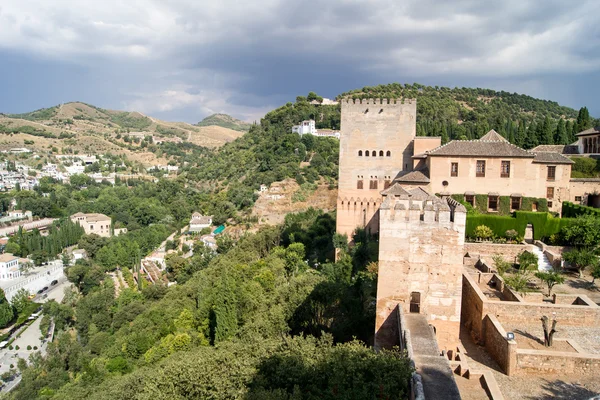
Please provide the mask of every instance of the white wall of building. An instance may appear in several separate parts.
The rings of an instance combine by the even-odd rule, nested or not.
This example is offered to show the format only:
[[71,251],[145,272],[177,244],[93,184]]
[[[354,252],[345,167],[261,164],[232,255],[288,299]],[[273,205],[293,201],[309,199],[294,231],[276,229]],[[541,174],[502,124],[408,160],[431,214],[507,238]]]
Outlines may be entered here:
[[2,285],[7,299],[9,300],[22,288],[26,290],[31,294],[35,294],[44,287],[49,287],[53,280],[57,280],[65,276],[63,267],[61,261],[55,261],[45,269],[27,276],[23,276],[14,283],[8,282]]

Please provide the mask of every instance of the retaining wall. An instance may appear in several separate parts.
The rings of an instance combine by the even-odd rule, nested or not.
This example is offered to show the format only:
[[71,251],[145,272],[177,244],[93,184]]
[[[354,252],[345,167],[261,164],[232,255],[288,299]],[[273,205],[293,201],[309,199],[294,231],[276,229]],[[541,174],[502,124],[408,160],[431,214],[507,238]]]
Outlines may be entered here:
[[600,368],[600,355],[584,353],[583,354],[570,352],[559,352],[540,350],[518,349],[516,352],[516,357],[517,369],[519,373],[536,372],[570,374],[583,374],[596,373]]
[[483,333],[482,337],[486,351],[489,354],[493,357],[505,373],[510,376],[510,375],[514,374],[517,362],[516,359],[517,344],[515,340],[507,340],[507,334],[506,332],[496,317],[488,314],[483,321]]
[[[491,314],[497,317],[502,323],[528,323],[539,320],[543,315],[553,315],[561,321],[561,325],[570,326],[600,326],[600,308],[584,295],[578,296],[577,303],[586,305],[563,304],[558,300],[558,304],[521,301],[507,301],[491,300],[485,297],[475,280],[470,274],[466,273],[463,277],[463,290],[461,314],[461,324],[470,331],[475,340],[482,340],[483,320],[486,314]],[[559,299],[563,296],[557,295]]]

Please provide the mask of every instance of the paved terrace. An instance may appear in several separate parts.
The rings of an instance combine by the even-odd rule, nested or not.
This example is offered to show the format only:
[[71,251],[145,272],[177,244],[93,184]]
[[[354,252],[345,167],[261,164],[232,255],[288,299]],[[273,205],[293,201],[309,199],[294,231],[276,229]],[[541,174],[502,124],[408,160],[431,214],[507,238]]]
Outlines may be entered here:
[[404,318],[406,322],[406,327],[410,332],[410,340],[412,345],[413,357],[417,371],[421,375],[424,389],[425,399],[430,400],[461,400],[460,394],[447,358],[441,356],[435,336],[424,315],[420,314],[406,314]]

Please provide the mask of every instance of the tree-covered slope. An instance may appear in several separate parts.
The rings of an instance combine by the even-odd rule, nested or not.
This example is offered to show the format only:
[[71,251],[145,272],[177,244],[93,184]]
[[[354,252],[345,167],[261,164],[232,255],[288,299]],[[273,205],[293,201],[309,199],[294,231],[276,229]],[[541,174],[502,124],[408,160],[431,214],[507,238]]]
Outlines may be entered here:
[[417,98],[417,134],[424,136],[441,136],[444,142],[455,139],[477,139],[491,129],[495,129],[513,143],[525,148],[531,148],[541,144],[569,144],[575,140],[574,134],[590,127],[594,122],[585,108],[579,111],[560,105],[556,102],[538,99],[526,95],[478,88],[460,88],[434,87],[417,84],[404,84],[395,83],[352,90],[341,94],[337,98]]
[[229,115],[225,114],[214,114],[205,118],[201,121],[196,124],[198,126],[218,126],[238,131],[242,131],[244,132],[250,129],[251,124],[234,118]]

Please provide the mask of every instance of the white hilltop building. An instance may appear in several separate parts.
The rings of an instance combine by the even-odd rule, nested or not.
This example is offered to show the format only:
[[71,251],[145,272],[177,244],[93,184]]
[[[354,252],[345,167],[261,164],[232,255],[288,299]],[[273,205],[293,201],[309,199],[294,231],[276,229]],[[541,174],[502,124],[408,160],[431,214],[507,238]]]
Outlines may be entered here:
[[328,129],[316,130],[315,120],[305,120],[300,123],[300,125],[294,125],[292,128],[292,133],[297,133],[302,136],[308,134],[315,136],[324,137],[333,137],[339,139],[340,136],[339,131],[336,131]]

